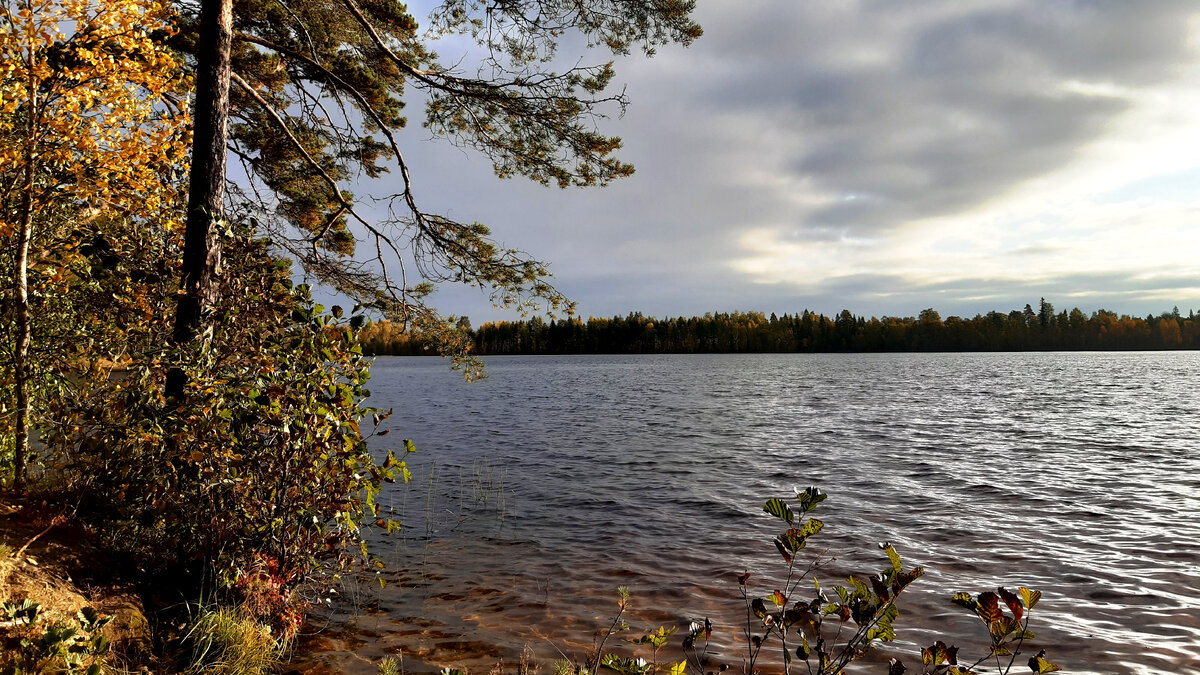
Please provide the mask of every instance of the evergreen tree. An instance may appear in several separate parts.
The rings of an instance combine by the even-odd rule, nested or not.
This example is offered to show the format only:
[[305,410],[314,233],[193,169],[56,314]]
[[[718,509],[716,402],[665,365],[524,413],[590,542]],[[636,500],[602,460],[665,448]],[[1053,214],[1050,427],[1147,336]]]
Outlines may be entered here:
[[[615,0],[518,0],[503,3],[445,0],[432,14],[424,34],[402,3],[348,0],[236,0],[233,5],[228,144],[252,184],[231,196],[232,217],[251,219],[318,279],[356,300],[385,310],[403,326],[413,326],[453,350],[453,326],[425,303],[434,282],[458,281],[489,289],[494,302],[504,306],[570,309],[570,304],[548,282],[547,266],[519,251],[498,247],[482,224],[459,222],[420,207],[420,191],[403,154],[407,87],[425,100],[424,126],[436,136],[483,154],[502,178],[519,175],[559,187],[603,185],[634,170],[615,156],[621,139],[596,132],[595,120],[628,105],[624,94],[607,92],[615,74],[611,61],[556,70],[551,67],[561,39],[578,34],[586,45],[625,55],[636,48],[648,55],[667,43],[689,44],[702,33],[691,17],[695,1],[632,3]],[[222,47],[203,17],[222,13],[209,8],[225,0],[205,0],[198,17],[192,4],[180,3],[184,29],[175,44],[201,67]],[[377,177],[390,170],[399,172],[399,191],[373,197],[390,205],[385,218],[371,218],[348,188],[354,176]],[[475,74],[439,62],[426,42],[450,34],[474,38],[480,54]],[[197,70],[197,91],[208,89],[219,70]],[[368,254],[358,261],[349,258],[362,239]]]

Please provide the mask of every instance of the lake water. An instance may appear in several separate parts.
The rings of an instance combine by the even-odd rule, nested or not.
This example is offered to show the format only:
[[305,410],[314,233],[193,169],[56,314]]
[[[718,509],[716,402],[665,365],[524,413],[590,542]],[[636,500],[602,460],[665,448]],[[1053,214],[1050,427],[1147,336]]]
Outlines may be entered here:
[[409,458],[415,479],[382,499],[405,520],[405,532],[377,545],[388,566],[384,591],[366,584],[348,595],[312,645],[329,651],[311,657],[336,672],[375,673],[371,661],[400,653],[409,673],[463,666],[478,674],[529,649],[539,662],[584,652],[615,611],[617,585],[632,592],[631,634],[710,615],[716,624],[717,661],[740,667],[738,616],[745,618],[735,575],[750,570],[765,596],[781,563],[771,542],[776,522],[760,510],[765,499],[815,484],[830,495],[819,513],[827,528],[810,546],[838,559],[817,575],[827,587],[849,572],[870,573],[888,565],[876,543],[890,540],[909,565],[923,565],[928,573],[908,591],[897,626],[900,639],[872,660],[901,656],[913,672],[920,663],[919,647],[940,637],[978,655],[984,636],[963,610],[948,604],[951,593],[1026,585],[1045,592],[1030,624],[1051,659],[1073,673],[1200,673],[1200,354],[1196,353],[1034,353],[1016,354],[777,355],[506,357],[486,359],[490,379],[468,385],[436,358],[380,358],[373,369],[373,404],[396,409],[390,438],[412,438],[420,451]]

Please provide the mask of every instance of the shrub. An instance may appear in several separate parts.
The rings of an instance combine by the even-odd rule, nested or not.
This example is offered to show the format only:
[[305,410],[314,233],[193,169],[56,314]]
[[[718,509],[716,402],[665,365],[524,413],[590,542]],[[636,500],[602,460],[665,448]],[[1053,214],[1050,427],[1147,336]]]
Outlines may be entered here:
[[[306,287],[291,285],[289,264],[273,258],[264,242],[236,236],[225,245],[230,268],[223,276],[224,313],[213,318],[216,332],[209,344],[181,354],[162,346],[134,354],[120,377],[85,377],[68,405],[57,411],[63,420],[49,440],[61,456],[68,459],[72,484],[83,502],[80,515],[100,521],[116,545],[134,553],[146,568],[179,571],[193,591],[204,574],[212,575],[233,604],[253,602],[256,616],[272,603],[285,614],[272,626],[284,637],[294,629],[301,606],[291,601],[290,589],[318,570],[337,569],[351,561],[348,550],[367,551],[360,528],[371,523],[392,530],[397,524],[378,519],[374,498],[384,481],[408,478],[407,468],[391,452],[379,462],[368,449],[360,422],[369,415],[376,423],[386,415],[363,405],[369,366],[353,338],[363,321],[361,314],[348,317],[336,306],[329,315],[313,302]],[[165,372],[172,363],[184,367],[189,379],[183,400],[166,400],[162,394]],[[164,325],[140,324],[140,330],[167,332]],[[276,584],[268,601],[264,585]],[[146,339],[146,345],[166,344],[163,340]]]
[[[801,669],[810,675],[837,675],[880,643],[896,639],[897,599],[924,573],[921,567],[905,569],[895,548],[887,543],[880,545],[889,562],[880,572],[867,576],[851,575],[843,585],[821,586],[814,573],[829,560],[815,554],[801,560],[809,540],[823,531],[824,523],[811,515],[827,497],[814,486],[797,492],[794,505],[775,497],[764,504],[763,510],[783,522],[787,528],[772,539],[783,565],[782,584],[762,595],[751,591],[749,571],[739,576],[739,588],[747,619],[739,633],[745,636],[742,674],[749,675],[765,671],[764,659],[778,660],[771,669],[786,673]],[[1030,614],[1042,595],[1039,591],[1021,587],[1015,593],[1002,588],[975,596],[957,592],[950,601],[978,616],[990,636],[989,651],[973,662],[959,659],[959,649],[940,640],[922,650],[922,671],[925,675],[974,675],[983,662],[993,661],[996,673],[1008,674],[1026,642],[1035,639],[1029,628]],[[659,664],[658,657],[676,628],[660,628],[628,642],[652,647],[650,660],[602,652],[605,642],[615,633],[628,628],[621,619],[628,605],[628,590],[619,589],[619,610],[595,651],[581,663],[561,663],[555,671],[569,675],[595,674],[601,665],[621,675],[704,675],[709,672],[708,647],[715,625],[707,618],[691,623],[680,644],[684,660]],[[1032,672],[1040,675],[1061,669],[1045,659],[1045,649],[1025,661]],[[889,663],[889,675],[903,675],[907,667],[897,658]]]
[[89,606],[81,609],[73,619],[49,617],[36,602],[27,599],[19,603],[4,603],[0,608],[0,616],[3,620],[0,638],[0,674],[7,675],[100,675],[104,670],[104,658],[109,652],[109,642],[100,632],[110,619]]

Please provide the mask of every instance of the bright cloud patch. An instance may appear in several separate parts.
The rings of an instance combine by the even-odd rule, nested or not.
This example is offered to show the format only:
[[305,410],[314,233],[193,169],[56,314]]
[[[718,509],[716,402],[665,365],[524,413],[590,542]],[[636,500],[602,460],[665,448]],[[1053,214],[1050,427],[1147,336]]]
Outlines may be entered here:
[[[806,5],[792,10],[796,41],[787,43],[789,67],[764,61],[760,83],[793,95],[775,103],[793,111],[788,128],[774,128],[799,148],[786,172],[792,182],[810,186],[805,202],[786,219],[745,224],[731,269],[760,284],[790,285],[801,295],[819,295],[836,288],[879,298],[924,290],[961,294],[960,301],[1010,295],[1038,287],[1062,296],[1197,300],[1194,277],[1200,197],[1180,199],[1179,189],[1158,194],[1156,185],[1173,185],[1200,165],[1200,95],[1195,6],[1185,2],[1155,2],[1136,5],[1048,2],[930,3],[906,10],[883,3],[836,3],[840,11]],[[849,57],[833,61],[818,53],[803,36],[819,33],[815,49],[831,49],[836,36],[861,36],[864,32],[877,34],[873,50],[838,50]],[[779,120],[756,111],[750,98],[741,104],[747,116],[775,125]],[[1100,278],[1130,285],[1128,293]]]

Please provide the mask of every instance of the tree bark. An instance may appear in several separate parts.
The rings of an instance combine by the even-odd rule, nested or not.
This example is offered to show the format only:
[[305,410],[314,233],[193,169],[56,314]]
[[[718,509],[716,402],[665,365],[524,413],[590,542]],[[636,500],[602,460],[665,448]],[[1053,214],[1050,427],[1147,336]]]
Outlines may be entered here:
[[31,39],[29,51],[29,99],[26,120],[25,155],[25,169],[22,189],[21,220],[17,234],[17,248],[15,266],[15,305],[17,337],[13,363],[16,406],[14,428],[14,488],[20,490],[24,483],[29,444],[28,420],[29,416],[29,349],[32,339],[28,287],[28,262],[33,223],[33,203],[35,148],[35,134],[37,130],[38,86],[35,65],[36,52]]
[[[223,225],[226,170],[226,149],[228,134],[232,8],[232,0],[202,0],[197,63],[195,115],[183,260],[183,290],[178,300],[173,339],[176,345],[184,346],[209,337],[212,331],[206,325],[205,312],[217,302],[221,247],[219,227]],[[187,379],[183,370],[177,367],[168,372],[165,393],[168,398],[181,396]]]

